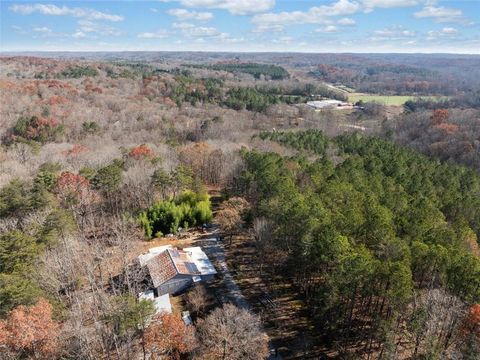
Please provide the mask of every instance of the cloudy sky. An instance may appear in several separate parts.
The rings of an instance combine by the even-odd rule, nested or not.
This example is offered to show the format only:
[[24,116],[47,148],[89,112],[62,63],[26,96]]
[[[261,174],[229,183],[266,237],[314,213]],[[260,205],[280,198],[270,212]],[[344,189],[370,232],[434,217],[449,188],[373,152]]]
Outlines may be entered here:
[[82,51],[169,50],[241,51],[355,52],[429,52],[480,53],[480,0],[459,0],[453,1],[431,0],[181,0],[127,1],[12,1],[0,0],[1,20],[0,51],[39,51],[43,50]]

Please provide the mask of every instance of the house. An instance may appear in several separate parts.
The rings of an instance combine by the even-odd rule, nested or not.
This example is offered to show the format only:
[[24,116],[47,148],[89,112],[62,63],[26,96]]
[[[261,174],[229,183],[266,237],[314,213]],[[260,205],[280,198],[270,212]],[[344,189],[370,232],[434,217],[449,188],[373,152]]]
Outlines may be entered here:
[[148,253],[139,256],[140,265],[146,267],[150,276],[157,296],[168,294],[176,294],[187,288],[196,282],[211,280],[217,272],[205,253],[198,247],[187,248],[180,250],[172,247],[169,245],[164,247],[150,249]]

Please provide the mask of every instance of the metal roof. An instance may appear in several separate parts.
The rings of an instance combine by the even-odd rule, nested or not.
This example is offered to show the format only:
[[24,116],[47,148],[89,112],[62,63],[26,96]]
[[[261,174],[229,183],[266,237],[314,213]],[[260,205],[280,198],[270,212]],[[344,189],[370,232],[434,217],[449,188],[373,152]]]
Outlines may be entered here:
[[177,274],[194,276],[201,274],[195,263],[190,256],[190,253],[172,248],[167,248],[166,250],[148,260],[145,264],[149,271],[154,287],[158,287],[159,286],[176,276]]
[[202,247],[189,247],[182,250],[189,253],[190,257],[195,264],[197,268],[201,275],[212,275],[217,273],[216,269],[201,248]]

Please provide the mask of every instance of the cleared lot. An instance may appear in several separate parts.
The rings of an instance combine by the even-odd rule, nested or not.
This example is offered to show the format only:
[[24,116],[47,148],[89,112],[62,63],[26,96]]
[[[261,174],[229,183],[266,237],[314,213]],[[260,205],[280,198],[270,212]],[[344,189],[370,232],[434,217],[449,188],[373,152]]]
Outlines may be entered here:
[[441,100],[447,97],[425,96],[420,97],[418,96],[409,96],[397,95],[389,96],[383,95],[365,94],[355,93],[353,94],[349,94],[348,97],[349,102],[355,103],[361,100],[364,102],[376,102],[381,103],[387,105],[398,106],[402,105],[409,100],[412,100],[417,98],[421,98],[437,100]]

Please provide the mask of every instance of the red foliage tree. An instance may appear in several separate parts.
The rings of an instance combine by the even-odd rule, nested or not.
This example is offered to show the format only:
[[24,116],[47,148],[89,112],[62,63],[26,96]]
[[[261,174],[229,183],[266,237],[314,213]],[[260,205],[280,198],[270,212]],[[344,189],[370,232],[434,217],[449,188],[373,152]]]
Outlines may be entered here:
[[438,125],[446,122],[449,116],[449,111],[446,109],[435,109],[431,117],[432,124],[434,125]]
[[80,175],[72,173],[67,171],[62,173],[57,180],[55,191],[61,200],[68,204],[76,204],[82,200],[86,201],[90,201],[91,196],[90,185],[89,180]]
[[192,326],[186,326],[181,318],[167,313],[161,313],[155,317],[152,323],[147,329],[144,335],[145,347],[151,354],[153,359],[160,358],[160,356],[166,356],[172,359],[179,359],[181,354],[184,354],[192,351],[196,346],[196,339],[194,335],[194,331]]
[[56,95],[52,96],[46,100],[42,101],[43,104],[47,104],[51,106],[60,105],[66,104],[70,102],[69,100],[62,96],[61,96]]
[[67,171],[62,173],[57,180],[57,189],[64,191],[70,191],[74,192],[79,193],[85,188],[89,188],[89,180],[80,175],[72,173]]
[[153,158],[155,155],[153,151],[146,145],[142,144],[131,149],[128,155],[133,158],[138,159]]
[[81,144],[74,144],[71,149],[63,151],[62,153],[66,156],[75,156],[80,154],[89,150],[88,147],[85,146]]
[[474,305],[470,307],[469,311],[465,319],[465,323],[464,327],[466,332],[470,334],[473,334],[480,342],[480,304],[474,304]]
[[58,339],[60,332],[60,324],[52,320],[52,306],[44,299],[40,299],[36,304],[30,307],[23,306],[19,306],[11,311],[5,320],[0,320],[0,348],[4,347],[9,351],[18,354],[23,354],[35,359],[52,359],[58,352],[60,347]]
[[459,131],[459,126],[455,124],[446,123],[442,123],[435,126],[435,127],[445,132],[446,134],[451,135]]
[[33,121],[31,123],[27,128],[27,137],[32,139],[38,137],[41,132],[45,131],[45,129],[49,128],[53,128],[57,126],[58,126],[58,122],[54,119],[49,119],[42,117],[35,117],[37,118]]

